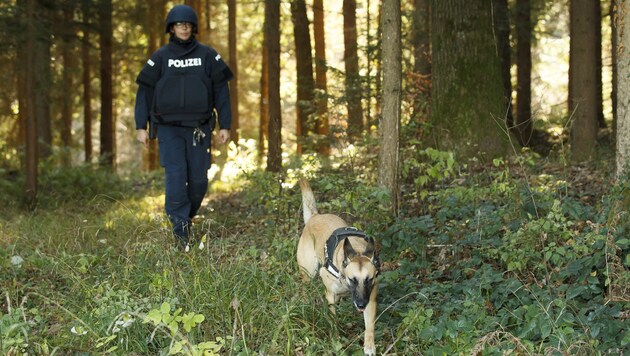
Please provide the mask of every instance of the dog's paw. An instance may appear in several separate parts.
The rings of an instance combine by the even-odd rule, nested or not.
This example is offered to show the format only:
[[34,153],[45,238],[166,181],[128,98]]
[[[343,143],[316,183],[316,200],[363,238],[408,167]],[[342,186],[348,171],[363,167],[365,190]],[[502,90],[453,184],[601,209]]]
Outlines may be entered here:
[[376,349],[374,345],[367,345],[367,343],[364,347],[364,355],[369,356],[367,355],[371,356],[376,355]]

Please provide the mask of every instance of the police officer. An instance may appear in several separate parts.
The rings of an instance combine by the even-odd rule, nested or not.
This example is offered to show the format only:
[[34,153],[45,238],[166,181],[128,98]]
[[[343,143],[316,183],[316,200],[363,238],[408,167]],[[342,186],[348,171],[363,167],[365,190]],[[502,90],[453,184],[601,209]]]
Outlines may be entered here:
[[217,121],[219,126],[218,138],[222,144],[228,142],[230,135],[231,115],[228,82],[233,76],[229,68],[214,49],[199,43],[195,38],[198,28],[197,15],[191,7],[186,5],[177,5],[170,10],[166,18],[166,33],[171,34],[169,43],[155,52],[143,67],[136,80],[139,86],[136,97],[135,118],[137,140],[147,146],[149,138],[157,137],[161,163],[165,171],[165,210],[173,228],[173,232],[181,247],[187,249],[192,218],[197,214],[208,187],[207,171],[210,167],[210,146],[211,134]]

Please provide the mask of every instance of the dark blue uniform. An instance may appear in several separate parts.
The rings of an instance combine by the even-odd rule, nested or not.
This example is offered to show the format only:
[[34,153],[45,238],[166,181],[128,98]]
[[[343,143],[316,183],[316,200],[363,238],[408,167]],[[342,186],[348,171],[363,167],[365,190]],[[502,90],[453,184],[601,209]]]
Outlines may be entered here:
[[147,129],[148,125],[151,133],[157,132],[161,164],[165,170],[165,210],[173,226],[173,232],[187,244],[189,227],[192,219],[198,211],[208,188],[207,172],[210,167],[210,145],[211,133],[217,121],[220,129],[230,129],[231,117],[228,82],[232,77],[232,73],[215,50],[199,43],[194,39],[183,42],[172,36],[170,43],[156,51],[147,62],[135,81],[139,84],[136,100],[135,111],[136,129]]

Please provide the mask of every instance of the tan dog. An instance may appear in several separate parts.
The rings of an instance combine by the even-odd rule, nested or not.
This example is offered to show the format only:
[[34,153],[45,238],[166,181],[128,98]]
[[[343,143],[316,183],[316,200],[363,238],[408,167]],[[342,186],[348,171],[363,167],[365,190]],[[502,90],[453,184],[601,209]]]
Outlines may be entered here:
[[336,215],[328,214],[318,214],[315,199],[307,180],[301,179],[299,183],[302,195],[305,226],[297,247],[297,261],[305,277],[314,278],[319,274],[326,288],[326,297],[331,311],[335,313],[334,304],[338,302],[342,295],[351,294],[353,302],[358,311],[363,313],[365,326],[364,353],[368,355],[374,355],[376,351],[374,340],[374,333],[377,305],[378,282],[377,278],[380,264],[376,252],[374,240],[355,228],[349,227],[345,221]]

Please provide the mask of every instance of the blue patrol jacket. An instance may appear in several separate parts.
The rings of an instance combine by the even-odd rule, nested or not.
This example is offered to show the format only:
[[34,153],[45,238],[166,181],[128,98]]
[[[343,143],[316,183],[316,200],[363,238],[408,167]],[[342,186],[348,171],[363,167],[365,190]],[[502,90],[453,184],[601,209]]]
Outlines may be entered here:
[[139,74],[136,80],[139,86],[136,101],[136,128],[146,128],[149,117],[152,123],[170,125],[195,126],[210,121],[211,128],[215,125],[213,114],[215,107],[219,115],[219,125],[221,129],[230,129],[231,115],[227,82],[234,76],[219,54],[212,48],[201,44],[193,38],[188,44],[177,43],[177,39],[171,39],[170,43],[156,51],[147,62]]

